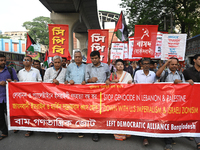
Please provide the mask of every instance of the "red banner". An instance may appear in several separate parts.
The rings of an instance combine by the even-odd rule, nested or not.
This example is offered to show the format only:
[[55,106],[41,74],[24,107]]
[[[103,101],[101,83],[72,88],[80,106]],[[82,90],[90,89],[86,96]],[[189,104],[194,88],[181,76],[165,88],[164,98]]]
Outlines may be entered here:
[[56,55],[63,57],[65,57],[70,60],[71,58],[69,51],[69,32],[68,25],[58,24],[48,24],[49,28],[49,56],[47,57],[54,57]]
[[156,137],[180,137],[178,136],[200,137],[200,130],[199,125],[200,115],[199,111],[200,105],[198,98],[200,97],[200,84],[195,84],[192,86],[188,84],[180,84],[176,85],[172,83],[158,84],[113,84],[109,85],[101,84],[77,85],[65,85],[63,84],[57,85],[49,83],[38,83],[32,82],[30,83],[8,83],[7,87],[8,113],[8,120],[9,130],[47,131],[56,132],[66,132],[111,133],[117,133]]
[[108,46],[109,30],[94,29],[90,29],[89,31],[88,29],[88,46],[87,59],[87,63],[91,63],[90,54],[93,51],[99,51],[100,53],[100,61],[104,63],[107,63],[108,59]]
[[156,39],[157,35],[158,25],[135,25],[134,45],[133,54],[132,52],[132,57],[154,57],[156,43]]

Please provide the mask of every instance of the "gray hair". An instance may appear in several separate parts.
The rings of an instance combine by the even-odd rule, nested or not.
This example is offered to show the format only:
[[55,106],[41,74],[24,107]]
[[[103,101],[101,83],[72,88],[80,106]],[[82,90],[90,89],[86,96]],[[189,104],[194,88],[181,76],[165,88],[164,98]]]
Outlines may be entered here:
[[62,57],[61,57],[57,55],[53,57],[53,63],[55,59],[60,59],[62,63]]
[[75,53],[80,53],[82,57],[82,52],[79,50],[75,50],[74,55],[75,57]]

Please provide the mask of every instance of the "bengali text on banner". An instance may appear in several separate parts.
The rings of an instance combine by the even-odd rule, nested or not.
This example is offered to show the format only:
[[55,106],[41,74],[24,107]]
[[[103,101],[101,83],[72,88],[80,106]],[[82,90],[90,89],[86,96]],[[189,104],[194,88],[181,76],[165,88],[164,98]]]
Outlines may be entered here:
[[200,84],[191,85],[186,83],[176,85],[172,83],[138,84],[112,84],[108,85],[102,84],[72,85],[67,85],[63,84],[57,85],[50,83],[38,83],[34,82],[26,83],[16,83],[12,82],[7,84],[7,96],[8,122],[9,130],[19,130],[38,131],[55,132],[94,133],[127,134],[154,137],[178,137],[183,136],[196,137],[200,137],[200,115],[199,111],[200,105],[199,101],[200,93]]

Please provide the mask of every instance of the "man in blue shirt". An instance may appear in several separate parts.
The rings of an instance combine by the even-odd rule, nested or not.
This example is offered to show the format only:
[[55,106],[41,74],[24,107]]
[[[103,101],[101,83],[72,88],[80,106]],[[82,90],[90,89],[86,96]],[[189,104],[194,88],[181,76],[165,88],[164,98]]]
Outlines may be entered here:
[[83,84],[87,83],[85,81],[85,71],[86,65],[82,63],[82,55],[80,51],[75,51],[74,56],[75,63],[68,64],[70,65],[67,67],[66,78],[65,84],[66,84],[70,83],[71,85],[76,84]]
[[12,70],[12,73],[10,73],[8,68],[5,66],[6,62],[6,57],[4,55],[0,54],[0,129],[2,132],[2,134],[0,136],[0,140],[1,140],[6,137],[8,136],[8,131],[5,119],[5,115],[4,115],[6,108],[6,81],[10,82],[11,81],[12,81],[11,79],[15,80],[14,81],[18,81],[18,79],[15,71],[12,67],[10,70]]

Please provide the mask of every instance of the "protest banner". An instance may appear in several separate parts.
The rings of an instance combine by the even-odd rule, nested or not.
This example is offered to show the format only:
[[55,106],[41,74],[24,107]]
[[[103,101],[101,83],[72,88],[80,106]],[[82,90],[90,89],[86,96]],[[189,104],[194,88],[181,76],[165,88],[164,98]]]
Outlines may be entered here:
[[58,24],[48,24],[49,30],[49,53],[48,57],[54,57],[56,55],[63,57],[66,57],[69,61],[71,58],[71,56],[69,52],[69,32],[68,25]]
[[93,51],[99,51],[100,53],[100,61],[104,63],[107,63],[108,59],[108,42],[109,34],[109,30],[94,29],[90,29],[89,31],[88,29],[88,46],[87,59],[87,63],[91,63],[90,54]]
[[161,59],[161,53],[162,43],[162,39],[163,33],[159,32],[157,32],[157,37],[156,42],[155,53],[153,58],[157,59]]
[[157,35],[158,25],[135,25],[134,45],[133,54],[132,52],[132,57],[154,57],[156,43],[156,39]]
[[123,59],[124,55],[124,43],[119,41],[117,42],[112,42],[111,47],[111,55],[110,53],[111,60],[116,59]]
[[129,48],[128,41],[127,41],[125,42],[124,43],[124,47],[123,60],[129,60],[129,51],[128,46]]
[[141,59],[143,57],[132,57],[133,50],[134,46],[134,36],[130,37],[129,38],[129,60],[132,61],[137,61]]
[[198,97],[200,97],[200,84],[191,85],[187,83],[177,84],[170,83],[148,84],[113,84],[107,85],[103,84],[69,85],[62,84],[56,85],[51,83],[25,82],[12,82],[7,84],[7,98],[8,124],[9,130],[18,130],[39,131],[54,132],[97,133],[126,134],[155,137],[179,137],[183,136],[194,137],[200,137],[200,111],[199,113],[200,104],[198,101]]
[[163,34],[161,57],[161,60],[167,60],[171,57],[175,57],[179,59],[179,61],[184,61],[186,45],[187,34]]

